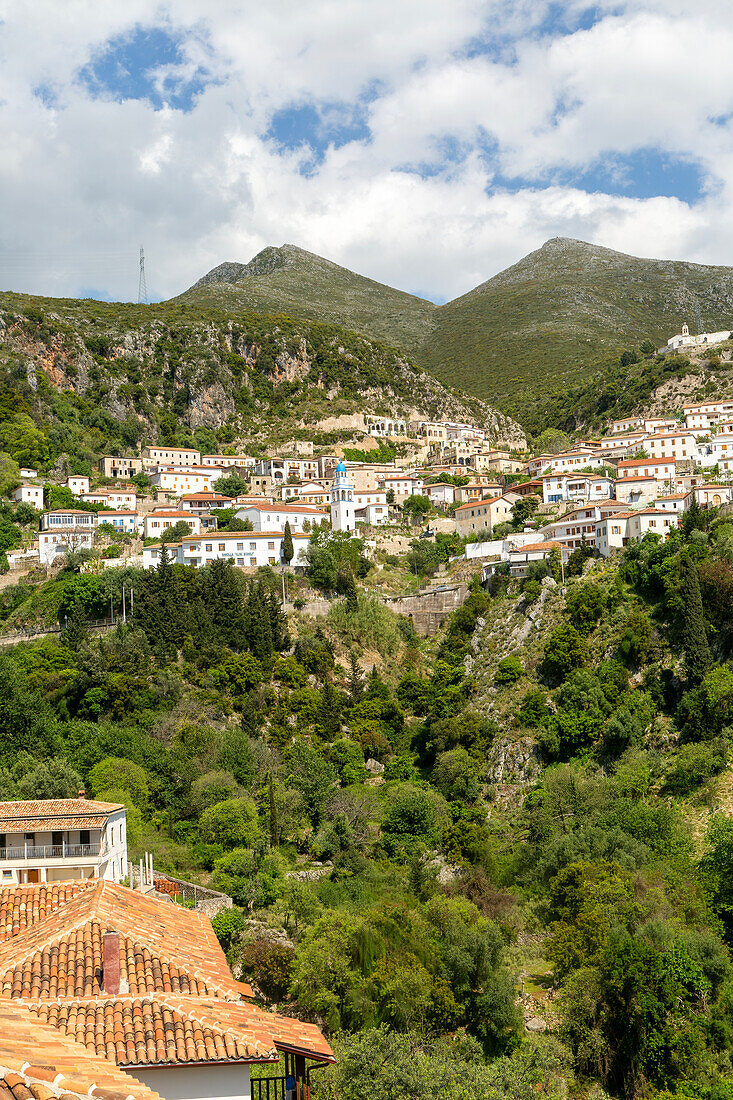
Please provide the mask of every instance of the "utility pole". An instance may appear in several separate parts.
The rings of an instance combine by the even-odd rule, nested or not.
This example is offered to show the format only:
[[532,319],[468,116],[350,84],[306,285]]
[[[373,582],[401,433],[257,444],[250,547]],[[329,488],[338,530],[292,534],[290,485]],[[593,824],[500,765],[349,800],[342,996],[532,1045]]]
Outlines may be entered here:
[[139,275],[138,298],[138,304],[149,304],[145,270],[145,260],[144,249],[141,245],[139,256]]

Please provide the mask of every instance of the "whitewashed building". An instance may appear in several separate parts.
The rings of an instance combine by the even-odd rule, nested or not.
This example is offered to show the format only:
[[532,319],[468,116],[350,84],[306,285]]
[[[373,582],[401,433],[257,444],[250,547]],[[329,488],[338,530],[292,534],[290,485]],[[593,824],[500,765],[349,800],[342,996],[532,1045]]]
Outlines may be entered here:
[[356,521],[354,499],[354,490],[344,463],[339,463],[335,471],[331,493],[330,516],[333,531],[355,531]]
[[124,805],[86,800],[81,792],[80,798],[0,802],[0,879],[3,886],[91,878],[97,878],[120,883],[128,873],[127,856],[126,811]]
[[328,518],[326,511],[304,504],[287,504],[267,501],[269,502],[247,505],[237,510],[236,516],[243,520],[250,520],[255,531],[270,531],[275,530],[284,531],[286,522],[290,524],[291,531],[302,531],[305,523],[309,524],[311,528]]
[[675,351],[684,348],[702,347],[721,343],[728,340],[732,334],[729,330],[691,335],[688,326],[685,322],[680,333],[670,337],[664,350]]
[[66,480],[65,484],[75,496],[80,496],[84,493],[88,493],[90,489],[90,480],[88,476],[78,475],[69,475]]
[[614,479],[605,475],[589,475],[552,474],[541,476],[543,503],[551,503],[572,500],[605,500],[613,495],[614,487]]
[[96,513],[72,509],[55,509],[41,514],[41,529],[39,535],[39,560],[41,564],[49,564],[70,552],[92,548],[97,521]]
[[13,490],[11,495],[13,500],[18,503],[26,503],[31,505],[39,511],[43,510],[44,502],[44,489],[42,484],[24,483]]
[[189,510],[178,509],[174,510],[156,510],[144,516],[144,538],[159,538],[165,530],[173,527],[180,522],[186,522],[191,529],[191,533],[195,535],[200,533],[202,528],[200,515]]
[[149,446],[142,449],[142,458],[143,466],[147,469],[160,465],[176,464],[182,466],[201,466],[201,452],[194,448],[182,448],[162,446]]
[[[252,532],[217,532],[199,537],[187,536],[176,546],[175,559],[178,563],[200,567],[217,560],[228,560],[238,567],[255,568],[266,566],[279,566],[285,564],[282,552],[284,535],[282,531],[256,531]],[[307,563],[305,555],[310,539],[308,534],[292,532],[294,555],[291,564],[291,568],[303,568]]]

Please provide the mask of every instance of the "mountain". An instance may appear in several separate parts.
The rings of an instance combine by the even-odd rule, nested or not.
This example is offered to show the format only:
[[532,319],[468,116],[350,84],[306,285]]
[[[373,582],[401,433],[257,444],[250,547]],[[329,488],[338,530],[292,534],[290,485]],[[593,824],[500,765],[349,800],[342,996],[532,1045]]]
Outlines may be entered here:
[[461,297],[439,308],[431,337],[418,354],[419,363],[435,375],[498,404],[515,415],[529,401],[562,394],[568,386],[592,375],[600,359],[649,338],[660,346],[687,320],[695,332],[733,328],[733,268],[708,266],[685,262],[639,258],[576,240],[557,238]]
[[556,238],[463,296],[440,306],[375,282],[292,245],[265,249],[248,264],[224,263],[212,271],[178,299],[226,309],[249,308],[338,323],[399,348],[437,378],[490,401],[521,420],[533,409],[532,420],[546,401],[560,399],[568,387],[592,378],[602,360],[651,337],[659,346],[687,320],[695,330],[733,327],[733,268],[635,257],[573,239]]
[[340,325],[412,354],[425,342],[432,328],[432,319],[436,309],[433,303],[371,280],[301,248],[289,244],[266,248],[246,264],[227,262],[215,267],[177,300],[231,311],[244,309],[316,320]]

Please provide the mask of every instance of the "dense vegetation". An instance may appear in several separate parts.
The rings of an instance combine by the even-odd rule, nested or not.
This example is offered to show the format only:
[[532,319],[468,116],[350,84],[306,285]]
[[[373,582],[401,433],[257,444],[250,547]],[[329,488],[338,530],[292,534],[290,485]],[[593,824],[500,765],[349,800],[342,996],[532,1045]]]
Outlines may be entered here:
[[[132,854],[152,850],[156,866],[225,890],[236,904],[214,922],[234,967],[253,982],[260,999],[321,1022],[339,1050],[340,1066],[320,1079],[319,1090],[349,1100],[370,1096],[526,1097],[598,1090],[620,1097],[676,1095],[717,1100],[733,1095],[733,1002],[733,824],[728,816],[733,715],[733,525],[695,508],[664,545],[651,535],[609,564],[579,551],[562,586],[540,565],[521,584],[498,572],[488,592],[476,586],[437,638],[424,640],[359,585],[375,573],[357,541],[318,532],[309,557],[309,583],[341,593],[324,620],[281,612],[279,578],[267,569],[248,579],[223,562],[198,571],[162,560],[155,572],[74,573],[74,561],[52,581],[3,589],[3,615],[52,607],[64,628],[58,637],[13,646],[0,657],[0,793],[4,797],[74,794],[77,787],[128,805]],[[135,618],[101,638],[89,635],[84,621],[121,600],[121,586],[135,590]],[[515,637],[531,604],[535,628]],[[538,1022],[552,1034],[528,1035],[524,1021]]]
[[11,455],[19,464],[49,470],[62,455],[71,456],[69,473],[86,473],[99,454],[137,452],[139,445],[150,442],[197,447],[204,453],[220,453],[245,438],[252,454],[262,454],[270,441],[307,439],[323,450],[360,434],[354,428],[328,433],[302,427],[328,417],[362,412],[404,414],[418,407],[426,417],[448,415],[498,427],[494,412],[479,400],[453,395],[398,352],[335,325],[241,311],[232,312],[179,302],[145,306],[43,299],[3,293],[0,297],[0,451]]

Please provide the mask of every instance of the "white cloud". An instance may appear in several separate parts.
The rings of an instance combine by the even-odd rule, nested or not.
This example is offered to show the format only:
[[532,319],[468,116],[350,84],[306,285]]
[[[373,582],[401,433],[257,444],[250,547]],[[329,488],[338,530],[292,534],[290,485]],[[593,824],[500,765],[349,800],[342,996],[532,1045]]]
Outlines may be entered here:
[[[89,288],[126,298],[136,293],[137,247],[144,242],[149,260],[149,284],[161,295],[175,294],[223,259],[246,260],[264,245],[291,241],[394,285],[443,299],[462,293],[554,235],[577,236],[627,251],[727,263],[733,246],[733,159],[728,118],[733,112],[732,35],[722,2],[700,0],[693,10],[677,0],[630,0],[615,4],[589,29],[573,30],[584,4],[567,0],[564,23],[547,26],[554,10],[549,3],[479,0],[335,0],[246,2],[183,0],[158,3],[37,0],[32,7],[0,0],[0,115],[2,228],[0,232],[0,287],[70,295]],[[159,66],[149,78],[162,94],[169,75],[185,81],[203,66],[212,80],[189,111],[155,108],[143,99],[95,98],[78,73],[113,40],[138,27],[167,29],[181,45],[181,66]],[[708,189],[697,201],[615,195],[552,182],[647,147],[696,163]],[[308,150],[283,150],[265,136],[274,113],[293,104],[324,106],[330,123],[359,100],[365,107],[370,136],[324,151],[321,162]],[[524,185],[500,189],[506,176],[525,177]],[[430,166],[422,175],[405,167]]]

